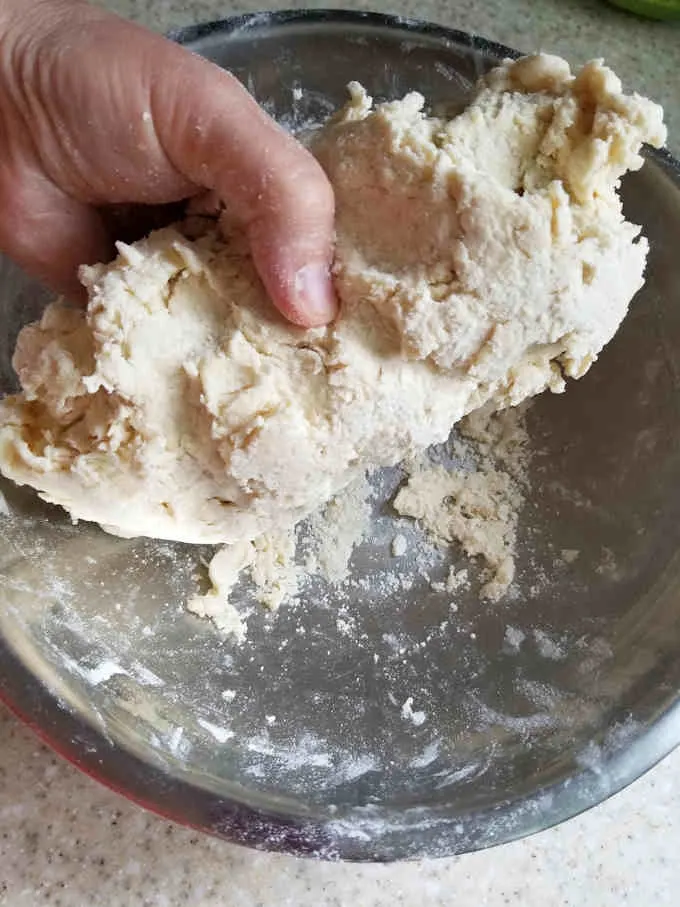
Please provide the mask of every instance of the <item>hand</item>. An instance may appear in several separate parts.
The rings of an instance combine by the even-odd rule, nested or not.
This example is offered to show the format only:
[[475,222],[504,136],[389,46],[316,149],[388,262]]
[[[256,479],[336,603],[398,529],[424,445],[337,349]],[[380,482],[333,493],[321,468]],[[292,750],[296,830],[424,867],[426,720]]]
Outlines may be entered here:
[[0,0],[0,249],[55,290],[72,296],[78,292],[77,266],[110,259],[112,248],[99,208],[128,202],[155,205],[178,201],[212,189],[247,231],[255,264],[273,302],[290,321],[307,326],[328,323],[337,311],[329,274],[332,251],[334,202],[331,186],[316,160],[262,111],[236,79],[213,64],[155,34],[79,0]]

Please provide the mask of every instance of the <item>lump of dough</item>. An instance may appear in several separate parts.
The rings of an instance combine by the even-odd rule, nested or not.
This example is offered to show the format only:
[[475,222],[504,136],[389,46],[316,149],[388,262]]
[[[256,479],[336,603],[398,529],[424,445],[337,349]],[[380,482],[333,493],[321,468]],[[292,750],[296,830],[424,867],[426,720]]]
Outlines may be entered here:
[[617,77],[599,63],[590,63],[573,76],[564,60],[542,55],[505,63],[482,79],[468,108],[451,121],[427,116],[419,94],[374,107],[360,85],[352,84],[349,104],[315,136],[313,148],[334,186],[337,202],[336,285],[343,309],[333,326],[305,331],[284,322],[268,301],[241,236],[225,226],[189,235],[184,227],[165,229],[132,246],[120,245],[116,262],[81,269],[90,302],[83,313],[55,304],[20,334],[13,362],[24,390],[1,404],[0,469],[18,483],[28,483],[76,517],[96,521],[112,532],[197,542],[237,542],[297,521],[370,466],[391,464],[447,436],[453,422],[485,403],[505,408],[547,388],[561,392],[566,376],[582,376],[615,332],[643,278],[647,246],[637,227],[624,221],[616,189],[624,171],[641,167],[640,144],[664,142],[661,108],[641,97],[624,95]]

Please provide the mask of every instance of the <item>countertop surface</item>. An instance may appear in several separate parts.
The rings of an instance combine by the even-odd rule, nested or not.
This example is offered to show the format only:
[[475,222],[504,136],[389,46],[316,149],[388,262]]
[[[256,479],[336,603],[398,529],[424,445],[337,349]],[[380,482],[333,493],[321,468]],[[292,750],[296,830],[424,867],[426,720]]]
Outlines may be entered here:
[[[676,905],[680,880],[680,750],[612,800],[550,831],[491,851],[446,860],[387,866],[352,866],[325,864],[255,853],[204,837],[151,815],[96,784],[44,748],[35,737],[0,706],[0,905],[15,907],[49,904],[64,907],[86,905],[172,907],[176,905],[242,907],[359,905],[373,907],[421,904],[499,907],[506,904],[602,907],[625,904],[653,907]],[[488,0],[468,4],[452,0],[389,3],[389,12],[425,18],[477,33],[526,51],[540,49],[560,53],[575,62],[604,56],[627,85],[660,100],[666,108],[671,150],[680,152],[680,26],[643,21],[594,0]],[[106,0],[105,6],[160,30],[264,6],[256,0],[237,4],[215,0]],[[345,3],[345,7],[388,10],[386,3]],[[278,6],[324,6],[329,4],[287,2]]]
[[4,907],[99,907],[357,907],[506,907],[622,907],[676,907],[680,882],[680,749],[641,779],[608,802],[552,830],[492,850],[456,858],[384,866],[333,864],[257,853],[208,838],[150,815],[94,782],[42,747],[34,736],[0,706],[0,904]]

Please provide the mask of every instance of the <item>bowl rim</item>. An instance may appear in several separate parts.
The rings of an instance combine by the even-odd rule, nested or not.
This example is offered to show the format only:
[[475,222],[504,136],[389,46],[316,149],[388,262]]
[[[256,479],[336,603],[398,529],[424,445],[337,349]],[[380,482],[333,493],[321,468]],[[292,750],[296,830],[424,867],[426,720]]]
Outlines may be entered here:
[[[600,753],[595,769],[584,766],[581,772],[534,791],[531,795],[461,816],[448,812],[426,819],[424,808],[400,813],[386,809],[357,807],[333,820],[284,815],[255,808],[217,794],[147,762],[121,746],[49,690],[27,667],[0,635],[0,700],[52,749],[90,777],[159,816],[231,842],[267,851],[332,860],[375,862],[451,856],[510,842],[549,828],[600,803],[644,774],[680,744],[680,690],[675,692],[664,708],[636,739],[615,741]],[[188,47],[214,34],[233,34],[262,27],[301,24],[346,24],[390,29],[430,36],[448,43],[469,44],[472,50],[501,59],[520,57],[521,53],[495,41],[427,21],[381,13],[332,9],[249,12],[170,31],[170,38]],[[680,181],[680,162],[667,150],[646,149],[646,153],[674,180]]]

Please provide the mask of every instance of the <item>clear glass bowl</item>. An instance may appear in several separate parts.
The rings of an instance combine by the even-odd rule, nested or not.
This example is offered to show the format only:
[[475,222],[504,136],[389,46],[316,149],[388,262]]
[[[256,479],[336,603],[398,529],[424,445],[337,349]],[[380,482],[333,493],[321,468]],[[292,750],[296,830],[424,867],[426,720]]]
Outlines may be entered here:
[[[213,834],[257,847],[330,859],[385,860],[461,853],[529,834],[590,807],[644,772],[680,740],[680,261],[680,177],[677,163],[665,154],[649,153],[646,168],[624,181],[625,209],[652,241],[647,281],[622,329],[590,373],[561,397],[543,396],[530,409],[531,493],[522,517],[518,594],[496,605],[480,603],[472,593],[459,596],[456,618],[450,620],[449,601],[418,576],[409,594],[382,595],[372,586],[353,597],[339,626],[335,608],[313,597],[272,617],[257,609],[249,620],[249,642],[238,648],[182,609],[206,551],[188,546],[112,538],[90,524],[73,525],[60,510],[42,504],[32,492],[1,482],[8,506],[0,565],[0,695],[54,747],[93,776],[149,808]],[[346,82],[359,78],[376,97],[394,97],[417,87],[435,104],[456,109],[477,76],[511,51],[469,35],[413,21],[359,13],[296,12],[252,15],[186,30],[175,37],[238,74],[268,111],[294,129],[317,123],[344,100]],[[9,358],[19,326],[40,312],[45,295],[6,261],[1,262],[0,374],[4,393],[15,385]],[[389,570],[387,542],[362,545],[352,562],[355,576]],[[426,718],[420,725],[405,720],[401,706],[410,696]],[[555,556],[563,549],[578,549],[582,555],[567,569]]]

